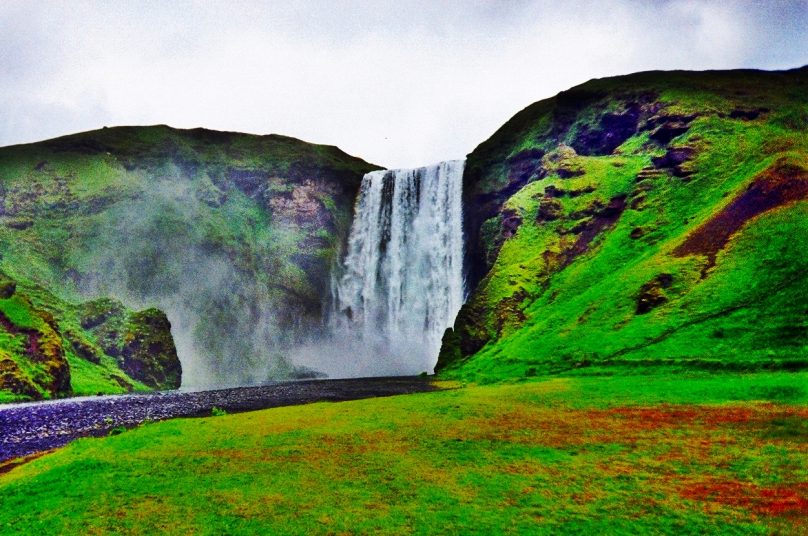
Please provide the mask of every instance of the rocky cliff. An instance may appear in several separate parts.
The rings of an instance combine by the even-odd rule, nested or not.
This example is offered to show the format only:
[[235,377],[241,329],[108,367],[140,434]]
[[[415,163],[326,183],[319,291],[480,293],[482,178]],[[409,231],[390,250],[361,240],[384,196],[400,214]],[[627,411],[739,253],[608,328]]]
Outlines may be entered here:
[[179,369],[157,370],[151,356],[169,349],[169,340],[163,337],[170,321],[186,384],[199,386],[236,385],[298,375],[283,352],[300,339],[313,335],[320,324],[323,297],[328,294],[330,269],[348,233],[356,191],[365,172],[379,168],[330,146],[313,145],[292,138],[153,126],[107,128],[27,145],[0,148],[0,269],[47,289],[61,299],[76,303],[110,297],[130,308],[163,310],[167,318],[153,311],[116,320],[115,332],[124,333],[125,343],[115,357],[122,372],[150,386],[173,384]]
[[464,180],[469,284],[474,289],[453,327],[445,334],[439,365],[445,375],[475,378],[514,377],[581,368],[657,365],[720,368],[801,367],[808,364],[808,175],[808,67],[790,71],[650,72],[592,81],[525,108],[469,155]]

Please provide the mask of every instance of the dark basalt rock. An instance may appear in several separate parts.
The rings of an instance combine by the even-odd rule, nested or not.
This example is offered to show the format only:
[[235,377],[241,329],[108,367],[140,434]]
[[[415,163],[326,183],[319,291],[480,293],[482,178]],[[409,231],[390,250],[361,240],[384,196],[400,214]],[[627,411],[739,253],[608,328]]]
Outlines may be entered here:
[[88,342],[80,337],[75,333],[71,331],[66,331],[65,336],[70,343],[75,354],[86,360],[96,364],[100,363],[100,357],[96,349]]
[[16,230],[24,230],[28,229],[33,226],[33,220],[25,218],[18,218],[14,219],[10,219],[5,222],[6,226]]
[[690,159],[695,154],[695,150],[691,147],[682,147],[670,148],[666,153],[666,154],[660,157],[653,157],[652,162],[655,167],[659,169],[664,168],[672,168],[680,165]]
[[528,149],[520,152],[507,160],[509,180],[514,180],[522,182],[529,182],[531,178],[542,178],[545,174],[541,164],[541,159],[546,153],[539,149]]
[[0,273],[0,299],[6,299],[10,298],[15,294],[17,285],[16,281],[9,278],[4,274]]
[[687,146],[669,148],[665,155],[658,157],[653,157],[652,162],[655,168],[660,169],[668,169],[672,175],[681,178],[687,178],[694,173],[681,167],[695,155],[695,149]]
[[786,159],[780,159],[756,177],[743,192],[736,196],[726,207],[688,235],[684,242],[673,251],[674,255],[681,257],[689,255],[704,255],[709,260],[702,273],[702,277],[706,277],[709,269],[715,262],[717,253],[724,248],[731,236],[735,233],[749,220],[763,213],[788,203],[808,199],[808,170],[800,164],[796,164]]
[[435,370],[438,371],[450,364],[455,364],[461,361],[463,355],[460,348],[461,336],[451,327],[446,329],[442,338],[441,347]]
[[503,212],[503,217],[501,231],[501,236],[504,238],[509,238],[515,234],[522,222],[522,218],[516,212],[509,210]]
[[653,131],[649,134],[649,139],[661,145],[665,146],[670,143],[673,139],[683,134],[689,130],[690,124],[697,116],[695,115],[681,115],[674,114],[670,115],[662,115],[653,117],[646,123],[645,128]]
[[104,323],[112,317],[119,317],[123,315],[125,311],[124,306],[119,302],[115,300],[107,298],[90,301],[81,305],[81,312],[80,323],[83,329],[92,329]]
[[736,109],[729,113],[729,117],[732,119],[739,119],[748,121],[757,119],[761,114],[769,112],[769,108],[758,108],[756,109],[746,110],[740,109]]
[[4,359],[0,359],[0,389],[8,390],[14,394],[24,396],[36,400],[42,399],[42,395],[34,383],[25,376],[13,360],[8,358]]
[[266,176],[253,170],[245,169],[230,169],[227,174],[229,180],[240,190],[249,197],[253,197],[257,195],[266,184]]
[[645,228],[640,227],[636,227],[631,230],[630,234],[630,238],[635,240],[645,236],[646,232]]
[[576,190],[570,190],[568,193],[569,197],[574,198],[586,194],[594,192],[597,189],[593,186],[586,186]]
[[69,366],[65,358],[65,354],[58,328],[49,313],[37,312],[47,324],[42,330],[18,326],[5,313],[0,313],[0,326],[9,334],[23,337],[23,353],[27,359],[36,364],[42,369],[42,374],[38,374],[31,379],[43,389],[47,391],[53,396],[65,395],[71,393]]
[[602,116],[597,128],[584,128],[573,141],[572,146],[579,155],[605,155],[612,154],[614,150],[637,132],[640,120],[642,107],[639,103],[631,103],[623,113],[607,113]]
[[583,175],[585,172],[583,168],[578,166],[571,165],[569,166],[559,166],[556,171],[558,176],[563,179],[573,178],[574,177]]

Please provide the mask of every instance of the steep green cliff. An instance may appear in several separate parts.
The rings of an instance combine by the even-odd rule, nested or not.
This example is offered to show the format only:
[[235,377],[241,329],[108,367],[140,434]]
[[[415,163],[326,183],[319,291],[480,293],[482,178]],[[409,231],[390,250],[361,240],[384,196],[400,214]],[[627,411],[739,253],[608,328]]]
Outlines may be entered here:
[[790,71],[652,72],[592,81],[527,107],[469,155],[464,179],[469,283],[474,290],[445,339],[439,364],[445,375],[486,380],[581,368],[591,371],[606,365],[729,368],[802,368],[808,360],[808,67]]
[[[187,384],[197,386],[248,383],[301,374],[289,365],[283,350],[301,338],[312,335],[320,322],[323,295],[327,295],[330,268],[349,230],[353,201],[364,173],[377,168],[334,147],[314,145],[283,136],[261,136],[196,129],[178,130],[163,126],[106,128],[32,144],[0,148],[0,267],[9,274],[45,288],[65,301],[77,302],[110,297],[138,310],[156,306],[167,313]],[[151,370],[148,348],[166,347],[169,341],[159,338],[168,324],[166,320],[136,316],[130,318],[140,324],[129,325],[132,345],[121,349],[120,369],[130,374]],[[141,380],[147,385],[163,384],[164,376],[147,372]]]

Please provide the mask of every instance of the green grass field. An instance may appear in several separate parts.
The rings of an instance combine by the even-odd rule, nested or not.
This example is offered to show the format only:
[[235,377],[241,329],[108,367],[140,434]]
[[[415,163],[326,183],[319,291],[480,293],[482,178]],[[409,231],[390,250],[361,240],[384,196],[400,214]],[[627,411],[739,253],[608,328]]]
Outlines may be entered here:
[[587,377],[559,377],[484,386],[443,385],[446,391],[342,403],[325,403],[233,415],[150,424],[118,436],[80,441],[0,474],[0,532],[11,534],[189,534],[332,534],[355,533],[412,534],[439,533],[608,534],[796,534],[808,530],[808,373],[711,374],[704,373]]

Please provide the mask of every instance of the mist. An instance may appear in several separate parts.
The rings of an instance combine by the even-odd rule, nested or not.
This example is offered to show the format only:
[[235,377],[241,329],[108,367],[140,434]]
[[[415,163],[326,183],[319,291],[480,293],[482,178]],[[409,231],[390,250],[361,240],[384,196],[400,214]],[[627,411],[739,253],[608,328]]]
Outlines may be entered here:
[[268,381],[293,378],[313,374],[294,365],[290,359],[290,349],[312,337],[318,330],[317,321],[270,285],[271,276],[279,269],[271,259],[284,244],[283,229],[276,230],[263,245],[250,252],[254,257],[247,262],[237,259],[239,253],[220,244],[203,222],[211,219],[211,208],[199,199],[199,185],[176,169],[155,178],[149,188],[133,200],[117,204],[105,213],[105,226],[86,236],[74,255],[83,258],[87,271],[78,280],[79,291],[87,298],[113,296],[133,308],[158,307],[167,314],[183,368],[182,388],[192,389],[260,384]]

